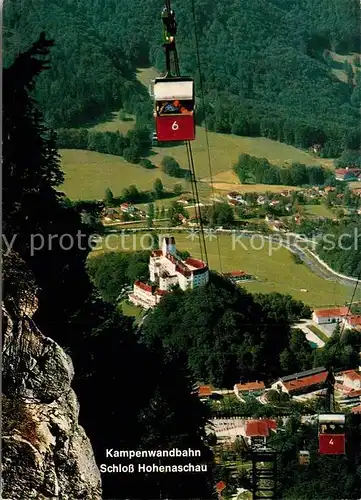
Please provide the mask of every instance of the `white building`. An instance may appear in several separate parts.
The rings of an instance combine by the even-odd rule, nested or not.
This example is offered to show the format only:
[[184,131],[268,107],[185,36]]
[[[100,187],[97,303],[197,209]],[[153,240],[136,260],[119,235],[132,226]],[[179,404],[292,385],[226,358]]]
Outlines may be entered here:
[[153,251],[151,256],[149,265],[150,277],[150,282],[159,284],[159,289],[167,291],[174,285],[178,285],[183,290],[196,288],[205,284],[209,281],[209,273],[207,265],[203,261],[189,257],[184,261],[178,256],[174,237],[167,237],[163,239],[162,249]]
[[205,285],[209,280],[209,271],[207,266],[203,261],[189,257],[183,261],[177,253],[174,237],[165,237],[162,244],[162,248],[158,250],[154,250],[151,255],[149,265],[150,280],[151,284],[147,284],[143,283],[138,280],[134,283],[133,291],[129,296],[129,300],[136,305],[145,308],[153,307],[158,304],[162,296],[172,289],[173,286],[177,285],[183,290],[196,288]]
[[313,321],[319,324],[335,323],[340,322],[348,315],[349,311],[348,307],[338,307],[340,308],[326,309],[322,309],[314,310],[312,316]]
[[351,369],[340,373],[335,374],[336,381],[340,383],[340,382],[345,386],[352,389],[356,390],[361,389],[361,375],[358,371],[354,370]]

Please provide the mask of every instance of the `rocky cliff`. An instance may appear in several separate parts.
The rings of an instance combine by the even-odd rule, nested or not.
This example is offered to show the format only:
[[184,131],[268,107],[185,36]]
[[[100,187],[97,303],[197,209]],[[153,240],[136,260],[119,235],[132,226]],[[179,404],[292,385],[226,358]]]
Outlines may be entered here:
[[74,374],[72,360],[57,343],[42,334],[33,321],[32,317],[37,307],[35,284],[19,258],[13,254],[4,267],[3,346],[3,403],[2,498],[10,500],[46,499],[77,500],[97,500],[102,498],[100,474],[96,465],[91,444],[83,429],[78,423],[79,408],[76,396],[70,385]]

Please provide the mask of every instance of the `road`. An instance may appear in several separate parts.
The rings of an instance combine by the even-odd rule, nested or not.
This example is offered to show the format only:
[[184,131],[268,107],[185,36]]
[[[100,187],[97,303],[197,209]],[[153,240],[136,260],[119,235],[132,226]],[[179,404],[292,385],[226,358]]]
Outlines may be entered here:
[[299,329],[303,331],[308,341],[315,343],[319,347],[323,347],[326,343],[322,340],[307,327],[308,324],[312,324],[312,321],[308,321],[306,322],[300,322],[293,325],[294,327]]

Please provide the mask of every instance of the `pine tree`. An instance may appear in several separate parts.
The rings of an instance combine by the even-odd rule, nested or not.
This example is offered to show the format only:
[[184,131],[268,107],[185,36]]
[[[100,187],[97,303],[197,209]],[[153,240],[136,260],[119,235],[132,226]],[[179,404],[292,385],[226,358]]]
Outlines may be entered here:
[[114,202],[114,196],[110,188],[108,187],[105,191],[105,195],[104,200],[106,205],[108,206],[112,206]]
[[158,199],[162,198],[162,197],[164,193],[164,187],[162,182],[161,179],[157,178],[154,183],[153,185],[153,189],[156,197]]

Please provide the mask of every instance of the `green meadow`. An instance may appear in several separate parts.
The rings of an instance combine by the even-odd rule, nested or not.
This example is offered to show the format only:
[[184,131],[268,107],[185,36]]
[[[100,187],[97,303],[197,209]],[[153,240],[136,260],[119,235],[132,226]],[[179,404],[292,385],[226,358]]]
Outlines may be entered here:
[[[231,235],[222,235],[215,239],[207,241],[207,252],[210,268],[220,272],[229,272],[233,270],[243,270],[254,276],[258,280],[242,284],[246,289],[253,293],[260,292],[264,293],[277,292],[285,294],[290,294],[295,298],[303,301],[313,307],[343,305],[352,296],[352,287],[346,286],[323,279],[314,273],[304,264],[295,264],[292,255],[286,248],[270,249],[268,242],[263,245],[260,238],[256,237],[252,240],[245,238],[237,240]],[[136,251],[148,247],[150,239],[146,234],[123,235],[111,234],[91,253],[90,257],[106,251]],[[183,233],[174,233],[178,250],[186,250],[196,257],[201,257],[200,251],[199,240],[192,240],[189,234]],[[354,300],[361,300],[361,290],[359,290]]]

